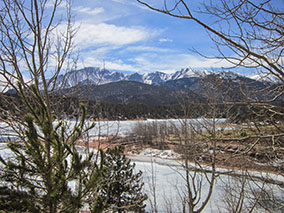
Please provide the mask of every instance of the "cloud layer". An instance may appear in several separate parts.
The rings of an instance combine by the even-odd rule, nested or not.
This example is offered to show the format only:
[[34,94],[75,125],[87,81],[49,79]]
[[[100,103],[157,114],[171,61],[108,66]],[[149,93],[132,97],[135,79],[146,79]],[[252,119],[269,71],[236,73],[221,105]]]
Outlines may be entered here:
[[[103,61],[107,68],[113,70],[140,72],[150,72],[157,71],[172,72],[187,67],[199,69],[206,69],[224,67],[228,66],[227,62],[214,60],[205,59],[199,56],[193,55],[187,50],[192,46],[190,42],[194,32],[188,33],[190,28],[186,29],[184,24],[174,26],[173,24],[180,22],[174,22],[167,16],[163,16],[152,11],[141,9],[141,5],[125,0],[114,0],[102,3],[101,1],[93,0],[95,1],[86,0],[83,5],[74,6],[73,10],[80,15],[80,23],[78,32],[75,39],[75,43],[80,50],[81,54],[79,66],[102,66]],[[199,35],[200,39],[194,39],[195,42],[200,40],[203,36]]]
[[96,24],[82,23],[79,27],[78,33],[76,35],[75,40],[76,44],[82,47],[89,47],[98,45],[105,45],[122,46],[131,44],[139,42],[147,39],[154,35],[154,33],[145,28],[141,27],[130,27],[118,26],[111,24],[102,23],[100,24]]

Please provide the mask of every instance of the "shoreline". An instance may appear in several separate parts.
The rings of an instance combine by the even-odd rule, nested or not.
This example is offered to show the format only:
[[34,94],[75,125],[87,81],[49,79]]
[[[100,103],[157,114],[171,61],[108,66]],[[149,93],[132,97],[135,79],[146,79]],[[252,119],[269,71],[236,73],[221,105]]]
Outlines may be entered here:
[[[145,147],[140,149],[137,151],[137,147],[134,148],[135,144],[120,144],[121,140],[116,141],[116,136],[111,136],[113,137],[106,137],[101,139],[103,140],[99,140],[93,139],[88,142],[89,148],[97,149],[100,148],[104,151],[109,148],[120,145],[126,146],[125,147],[125,155],[130,158],[137,159],[143,157],[148,162],[149,162],[151,157],[145,155],[143,156],[140,154],[144,152],[144,151],[148,149],[155,150],[159,150],[159,152],[163,152],[169,151],[174,152],[172,149],[162,150],[157,149],[149,147]],[[240,171],[245,172],[247,171],[252,172],[256,172],[260,173],[262,172],[271,174],[276,175],[280,175],[284,177],[284,173],[282,173],[275,171],[267,169],[258,169],[250,167],[244,168],[216,163],[215,166],[219,169],[225,169],[233,172],[234,171]],[[162,157],[158,157],[152,156],[153,159],[160,160],[165,160],[169,161],[182,162],[181,155],[175,152],[175,153],[177,157],[173,158],[172,156],[168,158],[164,156]],[[201,165],[205,167],[211,167],[210,163],[208,162],[202,162]],[[84,142],[80,142],[76,145],[83,146],[86,144]],[[194,161],[190,161],[191,164],[194,164]],[[267,168],[269,168],[269,165],[266,165]]]
[[[264,181],[268,183],[278,185],[282,187],[284,187],[284,175],[273,172],[267,171],[260,171],[251,169],[243,170],[239,168],[236,168],[216,165],[215,171],[217,175],[223,175],[235,177],[241,177],[246,176],[249,172],[249,179],[255,180],[258,181]],[[147,163],[155,163],[159,165],[173,167],[178,167],[182,168],[183,164],[182,159],[167,159],[163,158],[146,156],[132,155],[126,155],[132,162]],[[197,168],[197,167],[193,162],[189,162],[189,171],[194,171],[208,173],[212,173],[212,167],[206,164],[201,164],[203,168]]]

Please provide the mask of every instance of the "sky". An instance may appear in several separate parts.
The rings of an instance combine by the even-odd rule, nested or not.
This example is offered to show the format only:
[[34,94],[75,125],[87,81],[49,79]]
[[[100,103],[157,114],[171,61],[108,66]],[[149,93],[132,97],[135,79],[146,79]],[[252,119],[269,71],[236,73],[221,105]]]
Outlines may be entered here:
[[159,13],[152,11],[134,0],[86,0],[82,1],[73,1],[72,10],[76,23],[79,28],[74,41],[79,51],[79,55],[78,68],[89,67],[104,67],[112,71],[131,72],[137,72],[142,73],[160,71],[170,73],[189,67],[195,69],[208,69],[225,66],[227,65],[223,62],[206,59],[192,52],[188,49],[195,48],[202,52],[209,54],[215,53],[214,46],[210,41],[206,32],[199,26],[191,21],[187,20],[178,19]]

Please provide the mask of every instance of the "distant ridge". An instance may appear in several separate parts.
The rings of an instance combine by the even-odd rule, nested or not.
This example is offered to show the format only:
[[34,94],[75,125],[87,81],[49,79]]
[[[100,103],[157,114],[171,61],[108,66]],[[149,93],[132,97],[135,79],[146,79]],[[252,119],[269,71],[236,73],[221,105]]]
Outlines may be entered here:
[[[172,105],[179,104],[179,95],[172,89],[156,85],[145,84],[145,83],[134,81],[119,81],[100,85],[79,85],[75,87],[61,90],[64,94],[68,96],[85,98],[89,100],[95,101],[106,102],[116,104],[132,104],[159,105]],[[207,101],[195,93],[191,91],[187,96],[199,103]]]
[[[61,93],[74,97],[81,97],[103,102],[119,104],[138,104],[167,105],[178,104],[181,99],[185,97],[193,103],[206,103],[211,97],[210,92],[216,88],[219,94],[218,101],[220,103],[224,101],[243,101],[248,97],[257,100],[267,100],[273,97],[273,90],[269,96],[261,91],[265,88],[270,89],[276,88],[274,84],[270,82],[260,81],[229,71],[223,72],[210,72],[208,71],[198,72],[191,69],[183,69],[170,74],[159,72],[141,74],[137,73],[129,74],[114,72],[96,67],[88,67],[83,69],[72,71],[64,75],[59,75],[56,87],[59,95]],[[245,96],[243,92],[247,93]]]
[[142,74],[138,73],[127,74],[118,72],[113,72],[103,68],[95,67],[87,67],[85,68],[69,72],[64,75],[60,75],[57,80],[56,88],[68,88],[73,87],[79,85],[100,85],[113,82],[124,81],[134,81],[148,84],[153,85],[159,85],[163,83],[171,80],[175,80],[183,78],[200,77],[205,75],[209,73],[208,71],[204,72],[198,72],[188,68],[177,71],[175,73],[169,74],[157,71],[155,72]]

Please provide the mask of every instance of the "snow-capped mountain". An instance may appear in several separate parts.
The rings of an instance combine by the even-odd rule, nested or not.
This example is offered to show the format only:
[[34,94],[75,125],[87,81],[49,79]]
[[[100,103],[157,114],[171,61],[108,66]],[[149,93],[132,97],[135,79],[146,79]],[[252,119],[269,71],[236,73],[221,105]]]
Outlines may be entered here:
[[184,68],[186,69],[182,69],[179,71],[177,71],[171,75],[170,79],[167,80],[175,80],[183,78],[200,77],[202,77],[206,75],[212,73],[208,71],[198,71],[188,68]]
[[251,98],[256,98],[259,100],[265,100],[272,97],[261,92],[265,88],[273,86],[264,81],[258,81],[236,73],[228,71],[224,72],[211,72],[207,71],[201,72],[197,72],[191,69],[183,69],[171,74],[160,72],[147,73],[143,74],[137,73],[127,74],[118,72],[114,72],[104,69],[89,67],[87,68],[70,72],[65,75],[59,76],[57,87],[59,94],[65,94],[69,96],[86,98],[103,102],[125,104],[137,104],[164,105],[177,104],[176,99],[178,94],[186,94],[186,97],[190,97],[190,100],[197,103],[205,103],[208,98],[208,94],[206,88],[212,88],[217,87],[221,94],[218,101],[233,101],[232,97],[236,100],[242,100],[242,92],[246,91]]
[[69,72],[64,75],[60,75],[57,80],[57,88],[68,88],[81,84],[95,84],[93,85],[102,84],[123,80],[124,80],[125,77],[123,73],[113,72],[110,71],[105,69],[101,69],[97,67],[88,67],[86,68]]
[[[201,78],[214,73],[209,71],[196,71],[188,68],[180,70],[170,74],[165,73],[156,71],[156,72],[142,74],[138,73],[129,74],[109,71],[109,70],[96,67],[88,67],[86,68],[69,72],[64,75],[60,75],[57,80],[56,88],[68,88],[73,87],[79,85],[85,85],[89,84],[94,85],[100,85],[108,83],[122,81],[135,81],[148,84],[155,85],[159,85],[163,84],[168,81],[183,79],[194,78]],[[233,80],[237,79],[240,75],[233,72],[227,72],[215,73],[225,80],[229,79]]]
[[143,81],[141,82],[148,84],[152,84],[156,85],[171,79],[171,76],[165,73],[161,72],[157,72],[159,71],[152,73],[147,73],[142,75],[142,77]]

